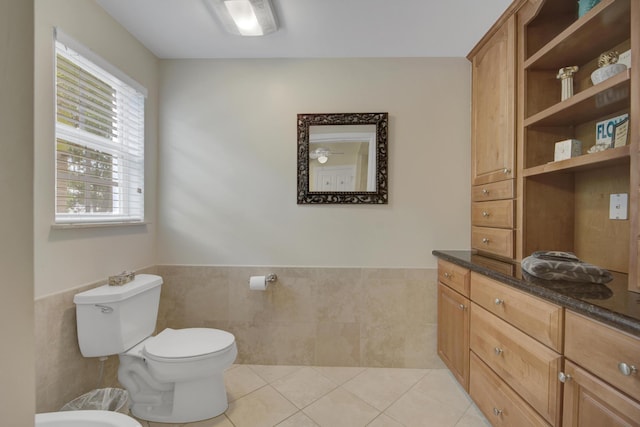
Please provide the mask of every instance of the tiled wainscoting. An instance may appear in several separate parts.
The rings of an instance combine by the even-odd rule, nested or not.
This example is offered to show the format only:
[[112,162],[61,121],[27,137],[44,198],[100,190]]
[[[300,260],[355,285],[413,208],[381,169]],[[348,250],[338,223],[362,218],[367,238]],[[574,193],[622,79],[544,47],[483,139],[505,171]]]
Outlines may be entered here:
[[[212,327],[226,330],[235,334],[239,352],[236,364],[392,367],[429,369],[444,367],[436,355],[436,269],[313,268],[178,266],[162,265],[149,270],[164,277],[161,299],[158,328]],[[77,343],[73,295],[91,286],[36,300],[37,376],[37,412],[55,411],[68,400],[96,387],[99,369],[97,359],[85,360],[80,354]],[[264,275],[276,273],[279,279],[265,291],[249,291],[248,280],[251,275]],[[116,385],[117,357],[110,357],[106,364],[103,386]]]

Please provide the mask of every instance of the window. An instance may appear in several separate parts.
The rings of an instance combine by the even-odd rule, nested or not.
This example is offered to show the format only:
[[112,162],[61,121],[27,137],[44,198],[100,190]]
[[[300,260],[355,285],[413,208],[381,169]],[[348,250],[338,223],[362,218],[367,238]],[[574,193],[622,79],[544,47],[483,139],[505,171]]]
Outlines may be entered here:
[[146,90],[86,48],[60,32],[56,30],[56,125],[55,129],[56,159],[56,197],[55,222],[63,224],[80,223],[138,222],[144,221],[144,102]]

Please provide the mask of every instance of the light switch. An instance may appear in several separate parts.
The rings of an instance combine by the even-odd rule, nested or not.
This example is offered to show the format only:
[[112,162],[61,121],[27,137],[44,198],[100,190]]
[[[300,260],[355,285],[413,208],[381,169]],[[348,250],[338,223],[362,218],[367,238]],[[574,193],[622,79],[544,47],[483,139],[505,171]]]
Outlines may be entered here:
[[617,220],[627,220],[628,200],[628,194],[624,193],[619,194],[610,194],[610,209],[609,218]]

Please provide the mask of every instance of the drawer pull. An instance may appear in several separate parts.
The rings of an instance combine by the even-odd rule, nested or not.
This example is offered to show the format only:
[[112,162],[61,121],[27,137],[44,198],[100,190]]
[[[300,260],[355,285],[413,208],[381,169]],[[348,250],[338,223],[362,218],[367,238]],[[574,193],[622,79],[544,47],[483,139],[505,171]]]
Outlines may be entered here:
[[503,349],[499,348],[500,347],[495,347],[494,349],[494,353],[498,356],[499,356],[503,353]]
[[565,372],[561,372],[558,374],[558,378],[560,382],[565,383],[571,380],[572,379],[571,375],[567,374],[563,373]]
[[483,195],[487,196],[491,193],[490,192],[489,190],[485,188],[486,189],[482,189],[482,193]]
[[486,211],[483,211],[482,214],[483,217],[489,217],[490,215],[490,213]]
[[511,173],[511,169],[507,168],[504,168],[502,172],[506,175],[506,174],[510,174]]
[[453,275],[447,272],[445,272],[444,275],[445,278],[449,279],[453,277]]
[[494,415],[496,416],[500,416],[503,412],[503,410],[501,409],[495,408],[494,406],[493,411]]
[[460,310],[465,310],[466,308],[467,307],[463,304],[460,304],[459,307]]
[[502,305],[504,302],[504,300],[497,298],[494,301],[495,305]]
[[625,376],[628,376],[637,374],[637,370],[636,366],[632,365],[629,365],[623,362],[622,362],[618,364],[618,368],[621,374]]
[[489,238],[485,238],[487,237],[483,238],[482,239],[482,243],[488,244],[490,242]]

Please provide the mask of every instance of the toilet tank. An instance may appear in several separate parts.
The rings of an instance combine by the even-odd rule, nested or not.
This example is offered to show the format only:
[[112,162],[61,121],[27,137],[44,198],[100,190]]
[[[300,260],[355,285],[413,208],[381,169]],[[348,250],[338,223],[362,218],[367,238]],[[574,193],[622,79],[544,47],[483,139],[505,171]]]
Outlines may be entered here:
[[121,286],[114,286],[104,285],[74,295],[74,302],[76,306],[78,341],[82,355],[86,357],[96,357],[113,355],[121,353],[150,336],[155,330],[157,318],[162,280],[160,276],[145,274],[138,274],[133,281]]

